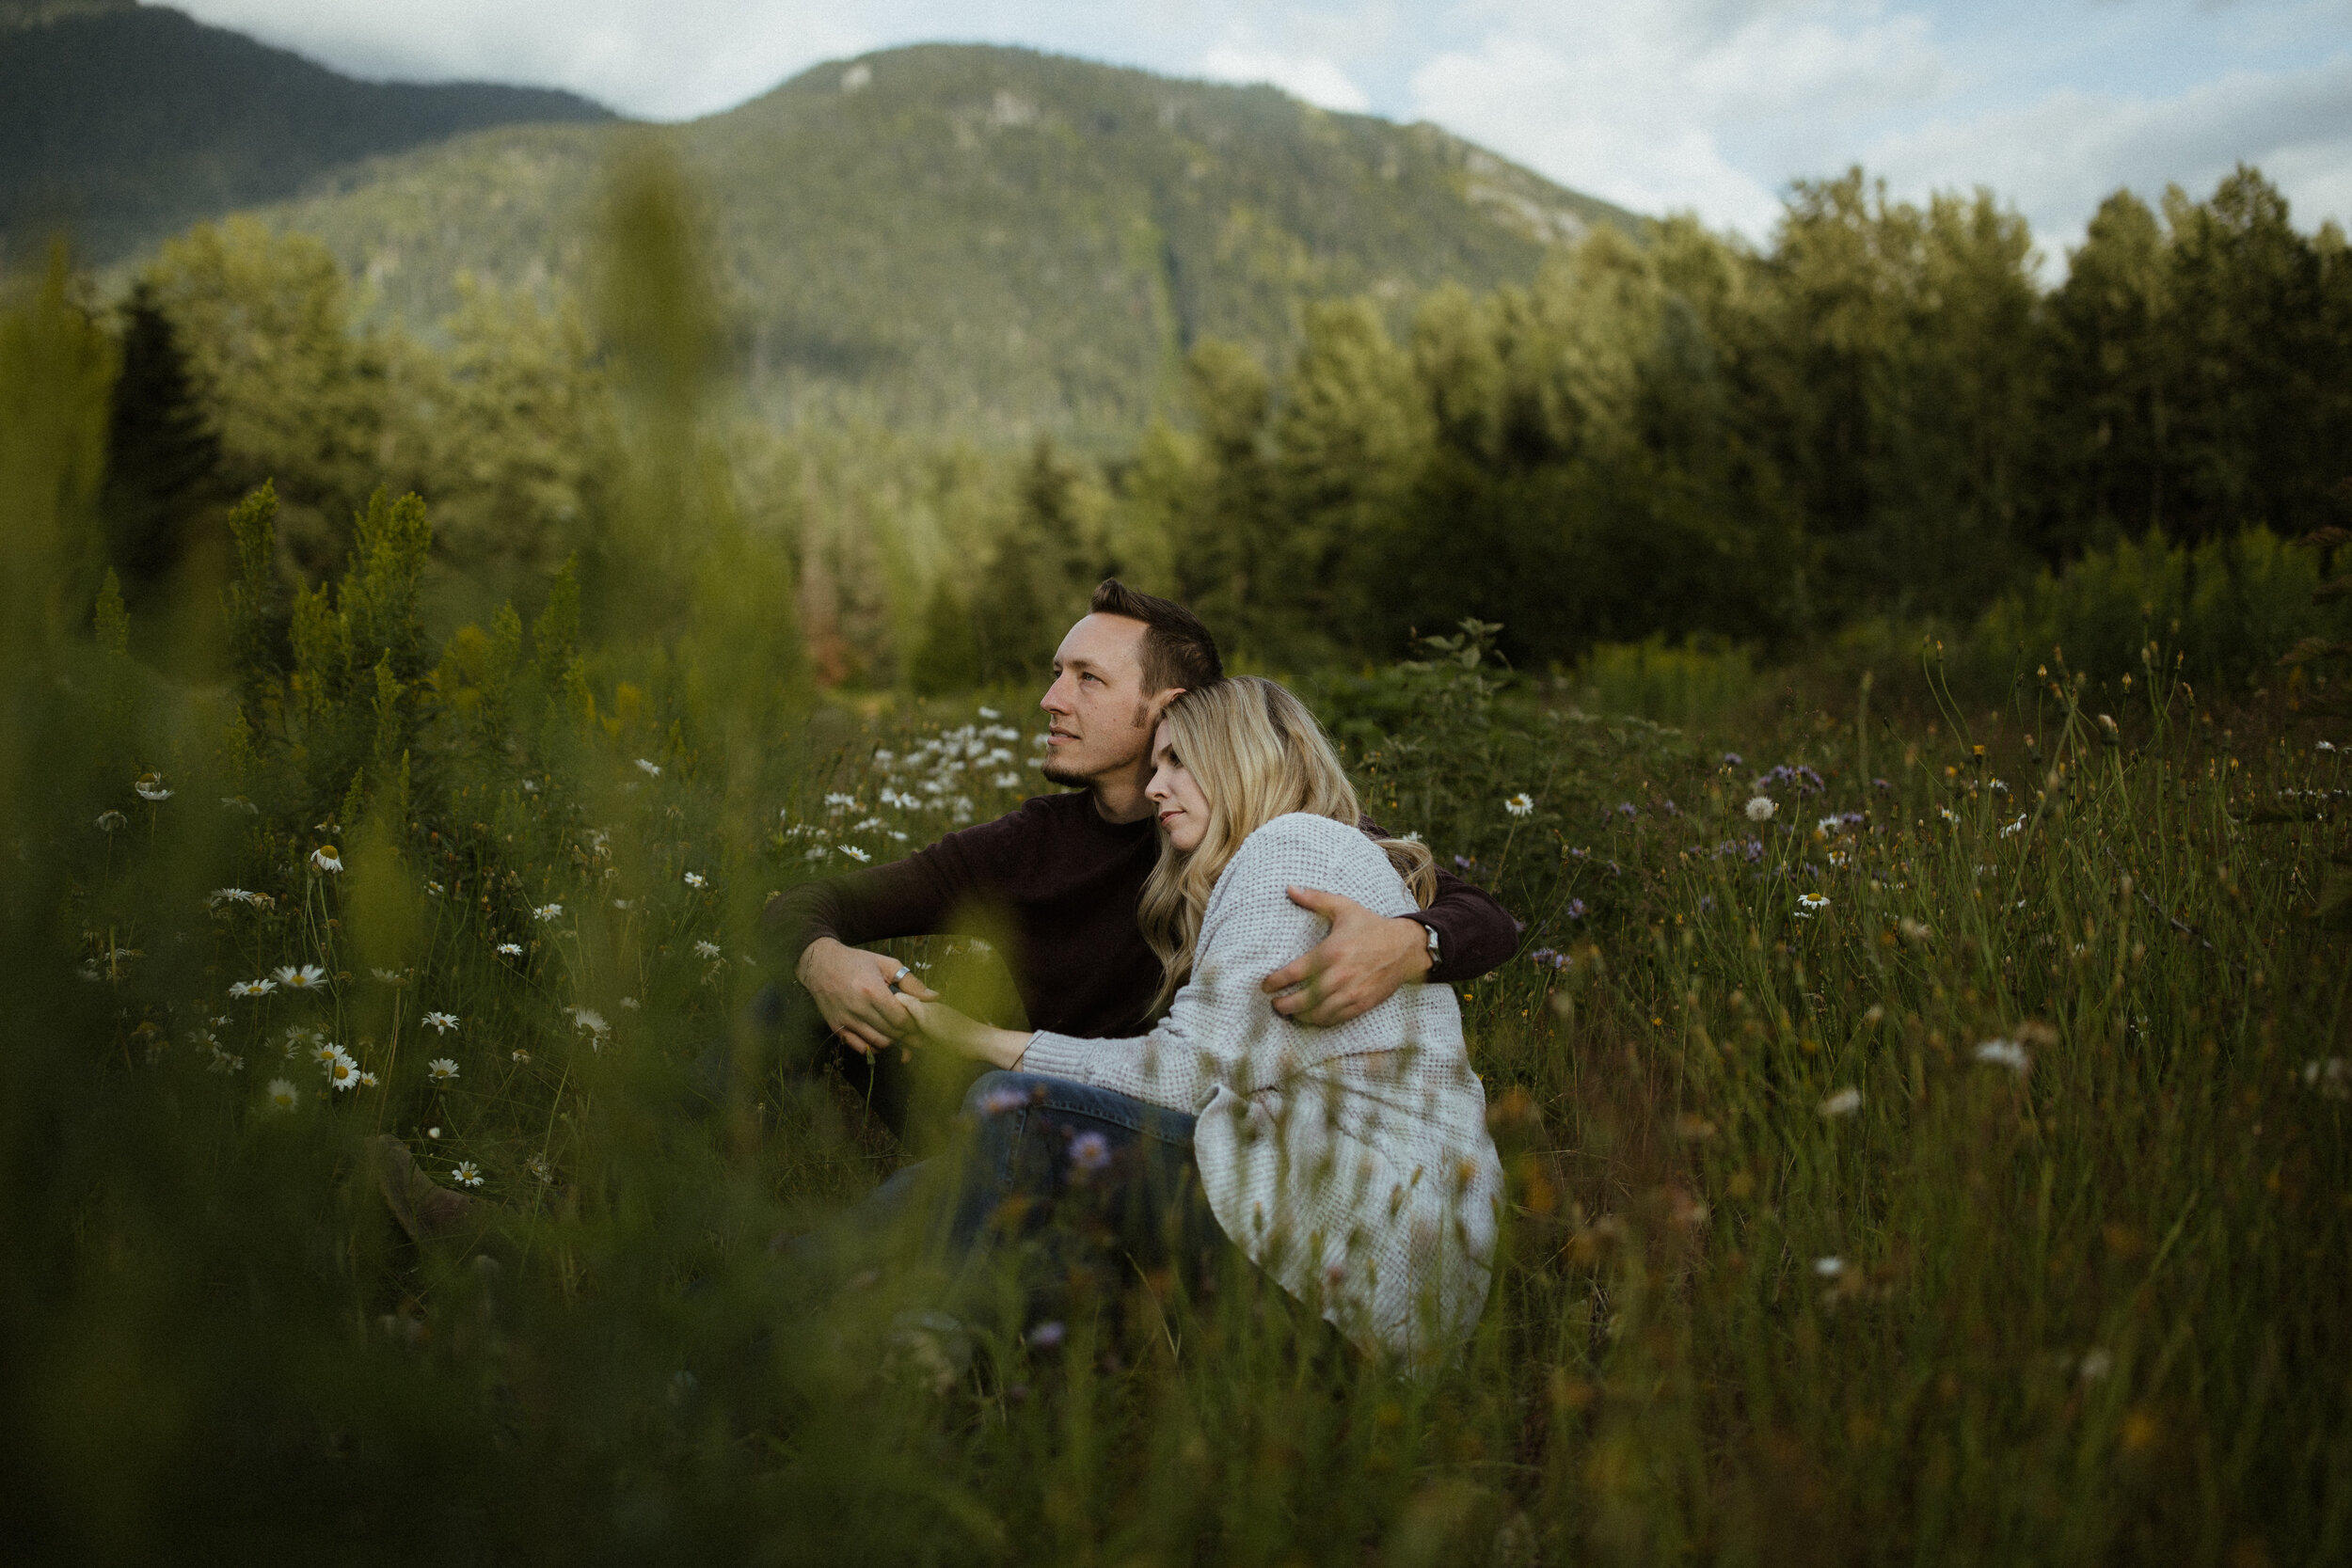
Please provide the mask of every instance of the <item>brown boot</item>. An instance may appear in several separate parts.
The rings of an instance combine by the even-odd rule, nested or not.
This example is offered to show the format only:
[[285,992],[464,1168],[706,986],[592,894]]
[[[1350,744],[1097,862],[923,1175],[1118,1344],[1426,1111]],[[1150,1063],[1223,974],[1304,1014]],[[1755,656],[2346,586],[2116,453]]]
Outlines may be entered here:
[[394,1135],[381,1134],[370,1140],[378,1185],[386,1203],[404,1231],[419,1244],[485,1228],[480,1200],[442,1186],[419,1170],[406,1146]]

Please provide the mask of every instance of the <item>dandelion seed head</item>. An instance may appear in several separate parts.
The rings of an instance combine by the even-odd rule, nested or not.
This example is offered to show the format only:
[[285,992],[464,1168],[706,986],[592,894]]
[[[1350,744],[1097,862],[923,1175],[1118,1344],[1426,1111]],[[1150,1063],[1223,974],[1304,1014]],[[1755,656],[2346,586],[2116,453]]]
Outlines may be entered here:
[[1771,820],[1774,816],[1777,808],[1773,800],[1768,797],[1759,794],[1750,799],[1744,808],[1745,816],[1751,821],[1759,823]]

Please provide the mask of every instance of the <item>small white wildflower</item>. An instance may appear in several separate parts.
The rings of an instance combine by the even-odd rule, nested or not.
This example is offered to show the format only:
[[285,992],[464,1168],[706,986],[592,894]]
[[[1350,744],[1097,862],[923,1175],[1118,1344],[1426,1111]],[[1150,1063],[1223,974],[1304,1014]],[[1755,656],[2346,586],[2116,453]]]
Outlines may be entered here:
[[224,887],[214,890],[207,897],[208,908],[219,908],[223,903],[235,902],[253,904],[255,896],[249,890],[234,887]]
[[623,1008],[628,1010],[640,1010],[642,1006],[639,1000],[632,996],[624,996],[619,999],[619,1006]]
[[2332,752],[2337,749],[2331,742],[2325,739],[2321,739],[2315,743],[2314,750],[2321,752]]
[[445,1011],[431,1011],[424,1014],[421,1022],[443,1036],[459,1027],[461,1022],[458,1016]]
[[497,944],[495,951],[499,956],[515,957],[522,956],[523,948],[517,943],[510,942]]
[[2004,838],[2018,835],[2024,829],[2027,819],[2026,814],[2020,814],[2013,821],[2000,828],[1998,835]]
[[95,825],[100,831],[110,834],[114,832],[127,825],[128,819],[119,810],[109,810],[101,814],[95,820]]
[[335,1090],[345,1091],[358,1086],[360,1075],[357,1063],[347,1054],[340,1052],[334,1058],[324,1065],[328,1085]]
[[2352,1060],[2340,1057],[2308,1060],[2300,1070],[2303,1084],[2328,1098],[2338,1099],[2352,1098]]
[[358,1074],[358,1086],[373,1087],[378,1086],[378,1079],[374,1073],[368,1071],[362,1071]]
[[424,885],[427,895],[433,896],[441,896],[445,891],[443,884],[436,880],[427,880]]
[[318,871],[326,873],[340,873],[344,867],[335,846],[326,845],[314,849],[310,857],[310,863]]
[[143,800],[152,802],[159,802],[172,798],[175,792],[166,787],[161,774],[150,772],[141,776],[133,784],[134,792]]
[[1821,1101],[1818,1108],[1819,1115],[1826,1119],[1836,1119],[1851,1116],[1857,1112],[1863,1103],[1863,1095],[1858,1088],[1849,1086],[1834,1093]]
[[299,1090],[289,1080],[278,1078],[271,1081],[266,1087],[267,1098],[273,1107],[281,1110],[293,1110],[299,1104]]
[[978,706],[976,711],[980,718],[991,721],[998,720],[1001,716],[998,710],[985,706]]
[[526,1049],[516,1048],[511,1053],[512,1058],[516,1063],[528,1065],[532,1059],[530,1052]]
[[1945,821],[1956,824],[1961,820],[1958,816],[1950,807],[1940,807],[1939,812],[1940,817]]
[[1830,907],[1831,899],[1825,895],[1808,893],[1800,895],[1796,908],[1792,912],[1797,918],[1809,919]]
[[586,1007],[574,1007],[572,1011],[577,1028],[582,1032],[600,1037],[610,1032],[610,1024],[598,1011]]
[[636,759],[635,766],[641,770],[650,777],[660,777],[662,771],[661,768],[648,759],[642,758]]
[[442,1057],[432,1059],[428,1064],[428,1078],[435,1083],[445,1083],[454,1080],[459,1074],[459,1067],[453,1059]]
[[855,796],[837,792],[830,792],[823,797],[823,803],[828,807],[831,814],[839,815],[850,807],[855,804]]
[[1012,789],[1020,787],[1022,784],[1021,775],[1016,772],[1000,772],[992,777],[991,782],[993,787],[1004,789]]
[[474,1163],[468,1161],[456,1164],[452,1172],[452,1181],[460,1186],[477,1188],[482,1187],[484,1180]]
[[831,851],[825,847],[820,845],[812,847],[804,852],[804,859],[812,862],[824,860]]
[[718,944],[707,940],[699,940],[693,945],[693,949],[697,956],[705,959],[717,959],[721,958],[722,951]]
[[700,873],[692,871],[689,871],[683,874],[684,883],[691,888],[700,889],[707,886],[707,879]]
[[396,986],[404,983],[404,978],[398,971],[374,966],[371,971],[373,977],[379,981]]
[[232,998],[245,999],[256,999],[265,996],[276,990],[276,982],[266,978],[235,982],[229,987],[229,993]]
[[1525,817],[1531,815],[1534,809],[1535,803],[1530,795],[1522,791],[1504,799],[1503,809],[1514,817]]
[[231,1074],[243,1070],[246,1065],[244,1056],[224,1051],[215,1043],[212,1048],[211,1059],[206,1070],[215,1073]]
[[1979,1043],[1973,1053],[1974,1059],[1980,1063],[2007,1068],[2023,1077],[2030,1066],[2029,1053],[2021,1045],[2004,1037]]
[[862,863],[869,862],[871,857],[869,852],[852,845],[845,845],[839,846],[841,853]]
[[1768,797],[1758,794],[1748,800],[1744,808],[1744,814],[1750,821],[1759,823],[1771,820],[1776,813],[1776,804]]
[[275,979],[289,990],[299,990],[322,989],[326,979],[326,972],[316,964],[305,964],[298,967],[290,965],[278,967],[274,973]]
[[535,908],[532,911],[534,918],[541,922],[549,922],[560,918],[563,913],[563,905],[551,902]]
[[1827,1278],[1835,1278],[1842,1275],[1848,1266],[1844,1259],[1837,1256],[1827,1256],[1816,1259],[1812,1266],[1816,1275]]
[[1835,814],[1821,817],[1817,822],[1816,832],[1830,833],[1837,832],[1842,825],[1841,818]]
[[552,1183],[554,1179],[552,1169],[543,1154],[533,1154],[526,1163],[526,1169],[531,1175],[543,1183]]

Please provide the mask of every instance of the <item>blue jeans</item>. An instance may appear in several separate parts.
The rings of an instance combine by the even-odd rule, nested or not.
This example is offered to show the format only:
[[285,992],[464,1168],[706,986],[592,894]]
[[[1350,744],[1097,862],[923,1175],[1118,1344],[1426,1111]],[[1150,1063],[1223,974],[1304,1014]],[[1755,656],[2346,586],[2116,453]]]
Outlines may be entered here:
[[946,1237],[950,1258],[970,1262],[1012,1247],[1050,1265],[1049,1274],[1092,1275],[1096,1284],[1115,1290],[1125,1278],[1168,1270],[1194,1287],[1202,1283],[1227,1243],[1202,1192],[1193,1156],[1194,1117],[1093,1086],[1040,1075],[1002,1070],[983,1074],[968,1090],[961,1107],[972,1131],[953,1190]]

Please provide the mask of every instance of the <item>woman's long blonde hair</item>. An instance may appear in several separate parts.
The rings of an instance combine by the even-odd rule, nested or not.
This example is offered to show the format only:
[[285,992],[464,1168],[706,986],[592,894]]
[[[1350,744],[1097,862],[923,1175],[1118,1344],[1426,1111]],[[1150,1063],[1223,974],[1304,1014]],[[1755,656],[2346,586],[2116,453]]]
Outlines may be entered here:
[[[1141,895],[1138,921],[1146,942],[1163,963],[1164,977],[1153,1009],[1163,1011],[1192,972],[1199,933],[1211,891],[1227,864],[1251,832],[1279,816],[1301,812],[1325,816],[1356,829],[1363,819],[1358,797],[1317,720],[1298,699],[1279,684],[1262,677],[1238,676],[1180,694],[1163,713],[1174,756],[1196,779],[1208,804],[1208,824],[1200,845],[1185,853],[1166,841]],[[1420,905],[1426,906],[1436,889],[1433,857],[1420,842],[1379,840]]]

